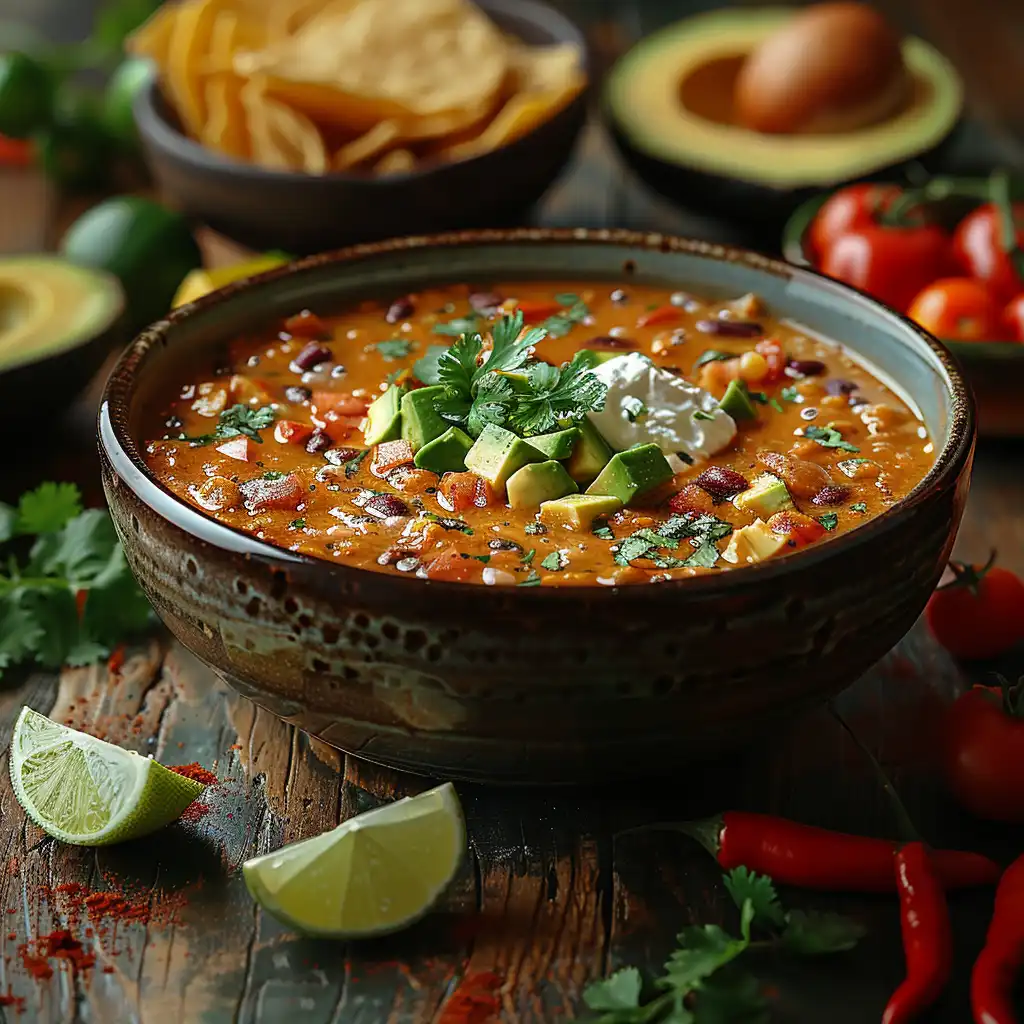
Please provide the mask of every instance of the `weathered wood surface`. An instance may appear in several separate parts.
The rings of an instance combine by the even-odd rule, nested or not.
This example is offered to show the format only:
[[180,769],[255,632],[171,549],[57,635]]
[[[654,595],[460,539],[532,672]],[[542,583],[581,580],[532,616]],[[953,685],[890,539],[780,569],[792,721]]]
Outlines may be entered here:
[[[416,791],[429,783],[366,765],[318,745],[228,691],[185,651],[161,638],[132,654],[119,676],[100,669],[6,681],[0,691],[0,749],[6,750],[13,720],[23,703],[175,765],[196,760],[218,772],[207,816],[135,843],[96,852],[60,846],[26,823],[9,787],[5,752],[0,759],[0,990],[24,998],[24,1009],[0,1008],[0,1020],[252,1024],[298,1019],[313,1024],[443,1021],[444,1003],[468,971],[487,970],[501,978],[501,1020],[526,1023],[580,1017],[580,992],[587,981],[625,963],[656,971],[681,925],[734,919],[714,865],[693,843],[674,833],[614,835],[623,828],[657,820],[688,818],[730,807],[765,810],[837,828],[883,835],[895,830],[890,809],[863,760],[827,714],[816,712],[740,755],[644,786],[591,791],[519,792],[460,785],[472,845],[464,869],[440,911],[403,936],[362,946],[311,942],[286,931],[251,903],[237,868],[245,858],[320,832],[381,800]],[[893,653],[842,697],[841,708],[886,767],[928,839],[981,849],[1007,860],[1024,846],[1024,832],[980,825],[956,810],[936,782],[934,724],[942,706],[969,681],[918,625]],[[856,953],[797,969],[767,960],[760,975],[777,983],[779,1020],[803,1024],[875,1022],[903,970],[895,900],[785,893],[794,904],[845,911],[866,921],[871,933]],[[735,230],[682,214],[635,185],[595,127],[584,138],[576,163],[539,213],[542,222],[568,225],[620,225],[738,240]],[[997,544],[1007,565],[1024,573],[1024,445],[983,444],[957,555],[979,561]],[[74,913],[72,928],[97,955],[97,966],[77,976],[61,969],[45,984],[28,978],[17,952],[20,943],[68,922],[68,898],[40,890],[74,882],[127,893],[152,905],[151,922],[104,923],[88,937],[89,920]],[[0,479],[0,497],[8,498],[45,477],[77,479],[98,499],[89,402],[52,439],[23,445]],[[952,902],[957,941],[955,981],[930,1020],[960,1024],[968,1018],[966,980],[991,908],[991,892],[957,894]],[[591,35],[607,59],[641,27],[622,4],[580,2],[599,19]],[[2,189],[0,204],[20,203],[28,193]],[[1007,658],[1007,671],[1024,665]]]

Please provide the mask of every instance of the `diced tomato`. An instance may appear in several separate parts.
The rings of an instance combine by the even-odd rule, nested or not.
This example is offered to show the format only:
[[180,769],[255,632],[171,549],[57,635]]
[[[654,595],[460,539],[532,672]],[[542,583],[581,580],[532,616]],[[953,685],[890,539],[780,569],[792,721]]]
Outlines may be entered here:
[[231,398],[234,402],[262,406],[269,405],[273,399],[269,388],[266,382],[258,379],[250,378],[236,374],[231,377],[229,386]]
[[290,317],[285,320],[283,327],[285,331],[293,336],[314,339],[325,339],[331,336],[327,325],[315,314],[306,309],[298,314]]
[[768,525],[773,532],[785,535],[796,542],[799,547],[812,543],[822,537],[826,532],[825,528],[815,520],[797,511],[787,510],[776,513],[769,518]]
[[638,318],[637,327],[645,327],[679,322],[682,312],[678,307],[670,305],[663,305],[649,311]]
[[486,480],[471,472],[448,472],[442,478],[439,488],[439,494],[448,511],[462,512],[472,508],[484,508],[496,502],[496,496],[494,490]]
[[241,484],[240,489],[247,509],[252,512],[271,510],[296,510],[306,497],[306,492],[298,478],[293,474],[278,478],[259,477]]
[[740,358],[736,357],[731,359],[710,361],[703,364],[698,370],[698,382],[701,387],[717,395],[722,395],[731,381],[738,378],[740,374]]
[[687,484],[669,500],[669,507],[673,513],[682,514],[694,512],[712,514],[714,506],[714,501],[709,493],[695,484]]
[[329,411],[341,416],[364,416],[369,406],[368,399],[357,397],[347,392],[336,392],[319,390],[312,393],[311,406],[314,415],[323,418]]
[[119,675],[125,662],[125,649],[123,644],[119,644],[112,652],[109,657],[107,663],[108,671],[113,675]]
[[443,550],[426,568],[427,579],[454,582],[469,582],[478,579],[482,571],[482,563],[466,554],[459,552],[454,546]]
[[787,362],[787,358],[781,343],[774,339],[767,339],[756,344],[754,349],[765,358],[768,365],[768,372],[760,381],[764,383],[776,383],[784,377],[784,373]]
[[309,425],[294,421],[286,420],[281,420],[276,423],[274,430],[274,436],[276,441],[282,444],[291,444],[300,445],[310,438],[314,430]]
[[560,312],[563,307],[558,302],[542,300],[529,300],[518,303],[516,307],[522,312],[525,324],[536,324]]
[[256,461],[258,457],[258,447],[249,437],[239,435],[216,447],[216,451],[230,458],[244,462]]
[[375,449],[372,470],[377,475],[382,475],[399,466],[412,463],[414,455],[413,450],[409,442],[404,440],[396,440],[378,444]]
[[32,163],[34,150],[33,144],[27,140],[13,139],[6,136],[0,135],[0,165],[20,168],[27,167]]

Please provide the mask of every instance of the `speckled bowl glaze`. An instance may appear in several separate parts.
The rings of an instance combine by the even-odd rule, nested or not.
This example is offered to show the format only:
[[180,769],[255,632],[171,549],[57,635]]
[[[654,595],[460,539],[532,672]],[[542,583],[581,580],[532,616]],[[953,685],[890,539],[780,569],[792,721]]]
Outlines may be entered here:
[[[398,240],[310,258],[205,297],[150,328],[127,349],[108,384],[99,419],[104,487],[132,569],[170,630],[242,694],[309,733],[361,757],[411,771],[474,779],[545,784],[595,781],[656,774],[675,763],[766,735],[772,725],[844,688],[891,648],[916,619],[943,570],[966,500],[975,436],[973,402],[948,351],[909,322],[836,282],[755,254],[683,239],[618,231],[520,229]],[[290,554],[213,521],[168,493],[147,470],[138,441],[142,411],[156,401],[160,386],[208,344],[307,306],[323,312],[369,296],[386,297],[445,281],[499,281],[528,278],[656,281],[719,296],[756,291],[773,307],[857,351],[919,408],[936,442],[938,462],[908,498],[858,529],[812,549],[742,570],[649,586],[574,588],[505,588],[433,582],[371,572]]]

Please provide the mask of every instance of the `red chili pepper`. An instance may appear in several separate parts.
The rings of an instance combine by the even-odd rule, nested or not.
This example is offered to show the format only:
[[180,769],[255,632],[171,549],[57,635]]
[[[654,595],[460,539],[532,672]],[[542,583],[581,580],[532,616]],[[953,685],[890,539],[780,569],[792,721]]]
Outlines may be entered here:
[[681,319],[682,311],[677,307],[670,305],[663,305],[647,312],[639,317],[637,323],[637,327],[644,327],[677,322]]
[[1012,992],[1016,975],[1024,963],[1024,856],[1020,856],[1004,873],[996,892],[995,907],[986,938],[986,943],[974,966],[971,981],[971,1003],[975,1024],[1017,1024],[1018,1019],[1012,1007]]
[[119,675],[124,665],[126,657],[125,646],[122,644],[114,648],[108,659],[107,666],[109,672],[113,675]]
[[[883,839],[864,837],[828,830],[764,814],[730,811],[717,817],[688,826],[685,830],[705,846],[725,871],[744,865],[750,870],[770,876],[776,883],[830,891],[891,892],[896,888],[892,861],[899,844]],[[1002,870],[994,861],[977,853],[941,850],[931,853],[938,875],[946,889],[996,883]]]
[[908,976],[890,998],[882,1018],[882,1024],[903,1024],[912,1020],[937,999],[949,978],[952,965],[952,933],[944,889],[929,850],[922,842],[911,842],[902,847],[895,855],[895,876],[900,897],[903,941]]

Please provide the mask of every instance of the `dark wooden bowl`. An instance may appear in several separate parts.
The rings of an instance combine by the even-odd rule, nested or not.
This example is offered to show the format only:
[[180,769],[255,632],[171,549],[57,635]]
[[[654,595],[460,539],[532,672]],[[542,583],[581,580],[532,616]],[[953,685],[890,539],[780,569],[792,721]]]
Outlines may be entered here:
[[[201,299],[148,330],[126,351],[108,384],[99,419],[104,487],[131,566],[169,629],[241,693],[315,736],[365,758],[412,771],[507,782],[566,783],[655,774],[674,763],[769,735],[773,725],[843,689],[893,646],[918,616],[944,568],[966,500],[975,436],[973,401],[945,348],[909,322],[841,284],[756,254],[683,239],[621,231],[519,229],[397,240],[306,259]],[[759,293],[775,309],[837,339],[870,361],[918,405],[937,445],[937,464],[905,500],[852,532],[806,551],[721,575],[627,588],[503,588],[432,582],[367,571],[288,553],[214,521],[165,491],[147,470],[139,445],[141,422],[169,377],[210,344],[306,306],[323,312],[371,296],[393,296],[441,282],[564,278],[568,267],[579,279],[652,281],[710,294]]]
[[[456,163],[432,165],[411,173],[377,178],[353,173],[332,173],[321,176],[270,170],[230,159],[184,136],[155,83],[139,91],[134,110],[147,160],[160,189],[182,209],[233,240],[256,249],[278,249],[303,254],[406,234],[521,223],[525,214],[549,188],[568,161],[586,117],[586,90],[548,121],[521,138],[494,151]],[[585,54],[585,39],[575,25],[559,12],[535,0],[479,0],[479,6],[504,30],[533,45],[575,43]]]

